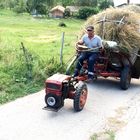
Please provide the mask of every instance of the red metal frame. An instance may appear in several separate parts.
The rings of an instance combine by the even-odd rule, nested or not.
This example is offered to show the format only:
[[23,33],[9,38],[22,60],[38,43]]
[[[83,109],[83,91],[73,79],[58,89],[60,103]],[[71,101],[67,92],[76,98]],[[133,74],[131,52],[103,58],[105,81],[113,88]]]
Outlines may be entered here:
[[[120,77],[120,72],[115,71],[109,72],[108,73],[107,69],[108,61],[109,63],[108,57],[99,57],[95,65],[94,64],[94,69],[95,73],[97,76],[101,76],[105,78],[110,77],[114,77],[115,78]],[[84,81],[88,79],[88,78],[87,74],[83,75],[79,75],[78,77],[75,77],[80,81]],[[87,61],[84,61],[83,66],[84,69],[87,69],[88,68]],[[101,59],[102,63],[99,63],[98,60],[100,61]],[[122,57],[121,55],[120,58]]]

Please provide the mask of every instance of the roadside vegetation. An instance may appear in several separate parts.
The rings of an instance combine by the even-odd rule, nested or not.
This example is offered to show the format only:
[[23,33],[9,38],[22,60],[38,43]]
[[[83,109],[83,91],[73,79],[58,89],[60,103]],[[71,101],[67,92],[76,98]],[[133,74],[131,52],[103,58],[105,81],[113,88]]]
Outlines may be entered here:
[[106,130],[108,131],[96,133],[91,136],[90,140],[115,140],[115,132],[110,130]]
[[[38,91],[44,87],[44,82],[47,77],[58,71],[61,72],[65,72],[65,65],[61,67],[60,62],[60,56],[61,40],[62,32],[66,32],[65,33],[63,56],[63,60],[65,64],[68,60],[75,52],[74,47],[79,32],[84,22],[83,20],[71,19],[52,19],[46,18],[42,19],[34,18],[27,14],[17,14],[8,10],[0,10],[0,69],[0,104],[1,104],[26,95],[30,93],[33,93]],[[66,27],[60,27],[58,23],[62,22],[66,24]],[[23,45],[20,43],[23,42]]]
[[[65,32],[63,56],[63,62],[66,63],[69,59],[75,53],[74,46],[80,32],[85,19],[92,15],[97,13],[102,10],[112,5],[112,0],[95,0],[90,1],[88,0],[84,1],[78,0],[72,1],[74,0],[50,0],[11,0],[1,0],[0,3],[0,67],[0,104],[2,104],[22,96],[24,96],[30,93],[34,93],[43,88],[45,79],[49,76],[58,71],[64,73],[65,71],[65,65],[61,66],[60,63],[60,50],[62,37],[62,33]],[[65,7],[71,5],[77,6],[81,7],[78,12],[73,15],[70,14],[68,9],[66,9],[64,19],[53,19],[49,18],[49,13],[50,9],[57,5],[62,5]],[[34,14],[36,18],[32,18]],[[66,26],[59,26],[64,25]]]
[[[61,5],[65,8],[66,8],[64,13],[65,17],[74,17],[82,19],[86,19],[86,18],[103,10],[111,6],[113,6],[113,0],[77,0],[1,0],[0,3],[0,8],[6,9],[10,9],[10,10],[15,12],[16,13],[24,13],[26,12],[32,15],[43,15],[47,17],[49,17],[50,10],[57,5]],[[75,13],[71,15],[70,13],[70,9],[66,7],[69,6],[74,6],[76,9],[76,7],[80,10]]]

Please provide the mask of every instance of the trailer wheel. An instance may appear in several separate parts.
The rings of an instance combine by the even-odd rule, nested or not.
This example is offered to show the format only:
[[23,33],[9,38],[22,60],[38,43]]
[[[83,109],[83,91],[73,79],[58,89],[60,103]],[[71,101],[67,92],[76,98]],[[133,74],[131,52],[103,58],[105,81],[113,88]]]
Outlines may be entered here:
[[121,71],[120,84],[121,89],[126,90],[129,88],[131,80],[131,72],[130,67],[123,67],[125,68]]
[[81,111],[83,109],[86,102],[88,92],[86,84],[80,81],[76,90],[76,91],[74,99],[74,109],[77,113],[77,111]]

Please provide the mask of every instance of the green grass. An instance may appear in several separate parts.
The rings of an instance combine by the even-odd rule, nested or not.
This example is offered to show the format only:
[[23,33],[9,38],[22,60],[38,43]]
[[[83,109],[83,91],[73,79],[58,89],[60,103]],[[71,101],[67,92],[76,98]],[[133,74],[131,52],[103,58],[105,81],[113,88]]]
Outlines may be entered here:
[[[68,49],[66,48],[74,47],[74,43],[76,42],[78,33],[80,30],[81,26],[84,22],[79,20],[73,19],[35,19],[30,16],[26,15],[5,16],[1,15],[3,16],[0,16],[0,39],[4,45],[9,46],[19,46],[20,42],[24,42],[25,45],[31,49],[35,50],[39,55],[45,56],[49,53],[55,50],[58,52],[59,49],[61,45],[61,40],[62,32],[65,32],[65,40],[66,50]],[[59,22],[63,22],[68,26],[66,27],[60,27],[58,26]]]
[[92,135],[90,139],[93,140],[115,140],[115,132],[111,130],[106,130],[108,131],[96,133]]
[[[10,11],[4,10],[0,10],[0,69],[0,104],[1,104],[26,95],[37,91],[43,88],[45,78],[55,72],[60,65],[59,58],[60,53],[61,41],[62,32],[65,32],[65,40],[63,53],[64,63],[75,53],[74,47],[76,40],[77,42],[77,37],[85,21],[74,19],[49,19],[51,18],[36,19],[31,16],[27,14],[22,14],[18,15]],[[32,72],[32,80],[28,80],[27,75],[28,71],[27,70],[27,66],[23,52],[21,48],[21,42],[23,42],[29,54],[31,54],[33,60],[31,60]],[[60,27],[58,26],[60,22],[64,22],[66,25],[66,27]]]

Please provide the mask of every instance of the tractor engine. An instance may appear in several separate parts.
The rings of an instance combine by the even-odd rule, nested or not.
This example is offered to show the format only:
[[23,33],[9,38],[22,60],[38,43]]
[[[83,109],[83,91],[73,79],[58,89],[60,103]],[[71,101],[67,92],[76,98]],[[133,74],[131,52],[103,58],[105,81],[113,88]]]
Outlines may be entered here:
[[45,98],[45,102],[47,106],[46,107],[47,109],[55,111],[59,110],[62,106],[63,108],[64,103],[64,99],[67,98],[68,98],[69,90],[69,82],[71,78],[70,76],[57,73],[58,74],[55,74],[47,79],[45,83],[45,91],[46,93]]

